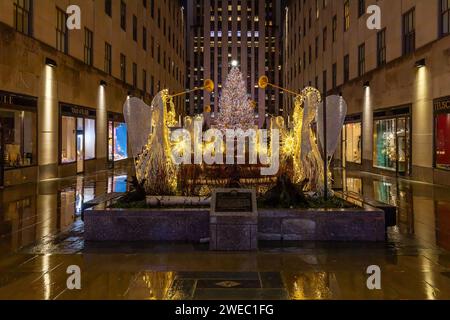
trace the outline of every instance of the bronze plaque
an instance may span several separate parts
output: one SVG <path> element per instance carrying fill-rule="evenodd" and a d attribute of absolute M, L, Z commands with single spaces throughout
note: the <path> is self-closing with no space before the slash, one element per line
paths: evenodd
<path fill-rule="evenodd" d="M 253 212 L 252 201 L 252 192 L 243 192 L 231 191 L 229 192 L 217 192 L 216 195 L 215 212 L 221 213 L 232 212 Z"/>

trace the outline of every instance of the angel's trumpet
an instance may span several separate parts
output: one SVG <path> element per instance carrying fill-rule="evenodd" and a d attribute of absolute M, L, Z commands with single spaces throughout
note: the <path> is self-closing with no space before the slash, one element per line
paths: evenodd
<path fill-rule="evenodd" d="M 262 89 L 264 89 L 268 86 L 269 86 L 291 94 L 297 96 L 302 95 L 294 92 L 285 88 L 278 86 L 274 84 L 270 83 L 268 77 L 264 75 L 265 76 L 261 76 L 258 81 L 258 87 Z"/>
<path fill-rule="evenodd" d="M 211 92 L 213 91 L 215 86 L 213 81 L 209 79 L 207 79 L 204 81 L 204 85 L 201 87 L 196 87 L 190 90 L 189 90 L 171 95 L 172 98 L 175 97 L 187 94 L 188 93 L 200 90 L 206 90 L 207 92 Z"/>

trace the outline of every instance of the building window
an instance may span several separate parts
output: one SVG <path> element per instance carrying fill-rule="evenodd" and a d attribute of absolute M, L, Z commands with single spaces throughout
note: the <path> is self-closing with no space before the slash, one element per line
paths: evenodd
<path fill-rule="evenodd" d="M 377 34 L 377 62 L 378 68 L 386 63 L 386 31 L 385 29 L 380 31 Z"/>
<path fill-rule="evenodd" d="M 137 88 L 137 64 L 135 63 L 133 63 L 132 68 L 132 79 L 133 77 L 132 81 L 133 81 L 132 83 L 134 88 Z"/>
<path fill-rule="evenodd" d="M 143 48 L 146 52 L 147 48 L 147 30 L 144 26 L 143 28 Z"/>
<path fill-rule="evenodd" d="M 308 29 L 311 29 L 312 25 L 312 8 L 309 9 L 308 20 Z"/>
<path fill-rule="evenodd" d="M 93 63 L 93 33 L 89 29 L 85 28 L 85 35 L 84 54 L 84 62 L 88 65 L 92 65 Z"/>
<path fill-rule="evenodd" d="M 159 44 L 157 46 L 157 61 L 159 65 L 161 62 L 161 48 Z"/>
<path fill-rule="evenodd" d="M 150 47 L 151 53 L 151 57 L 153 60 L 154 56 L 154 51 L 155 43 L 154 38 L 155 37 L 151 36 L 151 44 L 150 42 L 151 49 Z"/>
<path fill-rule="evenodd" d="M 66 23 L 67 19 L 67 17 L 66 13 L 62 10 L 58 8 L 57 9 L 57 14 L 56 35 L 56 48 L 60 51 L 66 53 L 68 52 L 68 35 Z"/>
<path fill-rule="evenodd" d="M 441 23 L 441 36 L 449 35 L 450 31 L 450 0 L 440 0 Z"/>
<path fill-rule="evenodd" d="M 37 123 L 36 112 L 27 111 L 14 109 L 0 108 L 0 129 L 2 129 L 3 141 L 2 151 L 4 169 L 10 169 L 27 166 L 36 165 L 37 153 L 36 135 Z"/>
<path fill-rule="evenodd" d="M 126 56 L 122 54 L 120 54 L 120 76 L 122 81 L 125 82 L 126 82 Z"/>
<path fill-rule="evenodd" d="M 105 44 L 105 57 L 104 66 L 104 70 L 107 74 L 111 75 L 112 71 L 112 48 L 110 44 L 106 43 Z"/>
<path fill-rule="evenodd" d="M 133 16 L 133 40 L 136 41 L 137 41 L 137 18 L 134 14 Z"/>
<path fill-rule="evenodd" d="M 360 76 L 364 75 L 365 71 L 365 44 L 361 44 L 358 48 L 358 76 Z"/>
<path fill-rule="evenodd" d="M 323 49 L 324 53 L 326 51 L 327 43 L 327 30 L 326 26 L 323 30 L 323 40 L 322 38 L 323 45 Z"/>
<path fill-rule="evenodd" d="M 318 59 L 319 53 L 319 37 L 316 37 L 315 40 L 315 58 Z"/>
<path fill-rule="evenodd" d="M 105 0 L 105 13 L 109 16 L 111 17 L 112 15 L 112 0 Z"/>
<path fill-rule="evenodd" d="M 415 10 L 413 7 L 413 9 L 409 11 L 405 14 L 403 16 L 403 54 L 405 55 L 411 53 L 415 51 Z"/>
<path fill-rule="evenodd" d="M 313 63 L 312 62 L 312 49 L 310 45 L 309 47 L 309 64 Z"/>
<path fill-rule="evenodd" d="M 362 122 L 357 122 L 355 123 L 349 123 L 345 124 L 342 132 L 343 144 L 343 155 L 346 162 L 361 164 L 362 162 Z"/>
<path fill-rule="evenodd" d="M 332 41 L 334 42 L 336 41 L 337 25 L 337 16 L 334 16 L 332 20 Z"/>
<path fill-rule="evenodd" d="M 358 17 L 360 17 L 364 15 L 366 10 L 365 1 L 366 0 L 358 0 Z"/>
<path fill-rule="evenodd" d="M 144 95 L 147 91 L 147 74 L 146 70 L 143 70 L 142 75 L 143 75 L 142 82 L 143 80 L 142 85 L 142 89 L 144 93 Z"/>
<path fill-rule="evenodd" d="M 155 91 L 154 91 L 155 89 L 155 82 L 154 77 L 152 74 L 150 81 L 151 79 L 150 88 L 150 94 L 153 98 Z"/>
<path fill-rule="evenodd" d="M 319 0 L 316 0 L 316 19 L 319 19 L 320 15 L 320 9 Z"/>
<path fill-rule="evenodd" d="M 349 62 L 349 55 L 346 55 L 344 58 L 344 83 L 348 82 L 350 78 L 349 67 L 350 67 Z"/>
<path fill-rule="evenodd" d="M 120 7 L 120 23 L 122 30 L 126 31 L 126 5 L 123 0 L 122 2 L 121 0 Z"/>
<path fill-rule="evenodd" d="M 163 68 L 166 69 L 166 51 L 164 51 L 163 54 Z"/>
<path fill-rule="evenodd" d="M 157 22 L 158 28 L 162 29 L 161 28 L 161 10 L 162 9 L 158 8 L 158 13 Z"/>
<path fill-rule="evenodd" d="M 150 0 L 150 9 L 151 17 L 154 18 L 155 8 L 155 0 Z"/>
<path fill-rule="evenodd" d="M 32 4 L 31 0 L 15 0 L 14 5 L 14 25 L 16 30 L 25 34 L 30 35 L 32 34 Z"/>
<path fill-rule="evenodd" d="M 337 86 L 337 65 L 335 62 L 332 67 L 332 87 L 334 90 Z"/>
<path fill-rule="evenodd" d="M 344 5 L 344 32 L 349 30 L 350 26 L 350 5 L 349 0 L 345 0 Z"/>

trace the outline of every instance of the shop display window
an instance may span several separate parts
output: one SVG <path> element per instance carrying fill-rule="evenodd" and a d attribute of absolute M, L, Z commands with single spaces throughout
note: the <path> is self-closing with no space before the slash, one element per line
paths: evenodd
<path fill-rule="evenodd" d="M 407 175 L 410 173 L 410 118 L 408 117 L 391 118 L 389 119 L 375 120 L 374 125 L 374 157 L 373 161 L 375 167 L 387 170 L 395 171 L 400 174 Z"/>
<path fill-rule="evenodd" d="M 436 167 L 443 169 L 450 170 L 450 113 L 445 113 L 436 115 L 435 122 L 435 135 L 436 157 Z"/>
<path fill-rule="evenodd" d="M 62 116 L 61 125 L 61 161 L 63 164 L 67 163 L 71 163 L 75 162 L 77 158 L 76 147 L 76 132 L 77 134 L 76 125 L 76 118 L 66 116 Z"/>
<path fill-rule="evenodd" d="M 80 162 L 87 160 L 91 160 L 96 158 L 96 120 L 94 119 L 69 116 L 61 116 L 61 163 L 64 164 L 79 162 L 81 171 L 83 169 Z"/>
<path fill-rule="evenodd" d="M 84 122 L 84 129 L 85 151 L 84 159 L 87 160 L 95 159 L 96 155 L 96 121 L 93 119 L 85 119 Z"/>
<path fill-rule="evenodd" d="M 343 146 L 345 161 L 358 164 L 361 164 L 362 156 L 362 134 L 361 136 L 362 129 L 362 125 L 360 121 L 356 123 L 348 123 L 344 125 L 343 136 Z"/>
<path fill-rule="evenodd" d="M 127 141 L 127 125 L 122 122 L 109 121 L 108 126 L 108 159 L 111 161 L 116 161 L 123 160 L 128 158 Z"/>
<path fill-rule="evenodd" d="M 381 168 L 395 171 L 397 168 L 396 160 L 397 160 L 396 126 L 395 119 L 387 119 L 385 120 L 376 120 L 374 127 L 374 166 Z"/>
<path fill-rule="evenodd" d="M 3 161 L 5 169 L 36 165 L 37 159 L 36 136 L 36 113 L 34 112 L 5 109 L 0 109 L 0 120 L 2 133 L 3 153 Z"/>

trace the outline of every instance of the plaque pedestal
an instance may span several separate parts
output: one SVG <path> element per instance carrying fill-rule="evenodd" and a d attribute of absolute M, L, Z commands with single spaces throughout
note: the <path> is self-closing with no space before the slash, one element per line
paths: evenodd
<path fill-rule="evenodd" d="M 256 207 L 256 195 L 255 190 L 241 189 L 216 189 L 212 195 L 210 219 L 210 250 L 221 251 L 246 251 L 257 250 L 258 223 L 257 219 L 258 217 Z"/>

